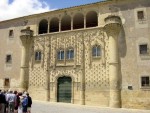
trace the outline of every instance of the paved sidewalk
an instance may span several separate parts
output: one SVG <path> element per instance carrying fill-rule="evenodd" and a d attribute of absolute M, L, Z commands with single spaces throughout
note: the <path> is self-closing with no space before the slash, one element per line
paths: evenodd
<path fill-rule="evenodd" d="M 117 108 L 113 108 L 99 107 L 87 106 L 86 104 L 85 106 L 83 105 L 70 104 L 64 103 L 57 103 L 49 102 L 37 101 L 33 101 L 32 109 L 32 113 L 150 113 L 150 110 L 143 110 L 133 109 Z"/>

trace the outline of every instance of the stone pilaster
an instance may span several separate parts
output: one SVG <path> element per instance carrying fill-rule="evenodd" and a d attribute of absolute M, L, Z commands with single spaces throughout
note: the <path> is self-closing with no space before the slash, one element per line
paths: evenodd
<path fill-rule="evenodd" d="M 47 41 L 46 39 L 46 47 L 47 51 L 46 55 L 47 53 L 46 57 L 47 56 L 46 60 L 47 58 L 47 62 L 46 75 L 46 100 L 49 101 L 50 101 L 50 67 L 49 69 L 50 63 L 50 42 L 51 44 L 50 39 L 49 37 Z"/>
<path fill-rule="evenodd" d="M 81 78 L 80 89 L 80 103 L 81 105 L 85 105 L 85 52 L 84 48 L 85 50 L 84 39 L 82 35 L 82 62 L 81 66 L 82 74 L 80 80 Z"/>
<path fill-rule="evenodd" d="M 105 20 L 106 24 L 104 28 L 105 28 L 107 34 L 109 39 L 109 74 L 110 90 L 110 97 L 109 106 L 112 107 L 118 108 L 121 107 L 121 99 L 120 86 L 120 82 L 119 67 L 118 68 L 119 64 L 119 59 L 118 42 L 118 37 L 121 30 L 120 31 L 121 27 L 121 21 L 119 17 L 117 16 L 108 16 Z"/>
<path fill-rule="evenodd" d="M 20 89 L 23 90 L 27 90 L 28 86 L 29 72 L 29 68 L 28 70 L 29 66 L 29 56 L 28 58 L 29 54 L 29 48 L 32 41 L 32 34 L 33 34 L 32 30 L 29 29 L 31 28 L 28 28 L 21 30 L 21 34 L 20 38 L 22 43 L 22 51 L 21 64 L 20 79 Z"/>

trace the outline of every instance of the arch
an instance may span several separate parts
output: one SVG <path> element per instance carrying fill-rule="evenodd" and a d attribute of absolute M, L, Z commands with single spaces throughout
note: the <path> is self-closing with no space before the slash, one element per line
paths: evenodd
<path fill-rule="evenodd" d="M 55 17 L 51 19 L 50 23 L 50 27 L 49 32 L 58 32 L 59 30 L 59 19 L 56 17 Z"/>
<path fill-rule="evenodd" d="M 62 18 L 61 23 L 61 31 L 71 30 L 71 17 L 68 15 L 66 15 Z"/>
<path fill-rule="evenodd" d="M 77 29 L 84 28 L 84 15 L 82 13 L 78 13 L 74 16 L 73 21 L 73 29 Z"/>
<path fill-rule="evenodd" d="M 48 21 L 45 19 L 44 19 L 40 21 L 39 25 L 39 29 L 38 33 L 41 34 L 47 33 L 48 29 Z"/>
<path fill-rule="evenodd" d="M 72 78 L 68 76 L 61 76 L 63 77 L 59 77 L 57 80 L 57 102 L 60 102 L 71 103 L 72 97 Z"/>
<path fill-rule="evenodd" d="M 98 21 L 97 12 L 93 11 L 91 11 L 87 13 L 86 16 L 86 25 L 87 29 L 89 27 L 94 27 L 98 26 Z"/>

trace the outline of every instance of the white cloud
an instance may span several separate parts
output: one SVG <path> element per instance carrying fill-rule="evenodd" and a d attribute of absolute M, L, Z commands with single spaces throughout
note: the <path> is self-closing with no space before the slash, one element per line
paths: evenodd
<path fill-rule="evenodd" d="M 10 4 L 9 0 L 0 0 L 0 21 L 14 18 L 28 15 L 38 13 L 45 12 L 50 10 L 50 8 L 46 2 L 39 0 L 13 0 Z"/>

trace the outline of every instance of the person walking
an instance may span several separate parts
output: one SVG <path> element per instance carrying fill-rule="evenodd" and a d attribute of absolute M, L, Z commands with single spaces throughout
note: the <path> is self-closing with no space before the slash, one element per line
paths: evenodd
<path fill-rule="evenodd" d="M 23 113 L 23 109 L 22 105 L 23 99 L 22 92 L 19 92 L 18 94 L 20 101 L 18 108 L 18 113 Z"/>
<path fill-rule="evenodd" d="M 3 108 L 2 102 L 2 98 L 1 89 L 0 91 L 0 113 L 4 113 L 2 112 L 3 110 L 2 111 Z"/>
<path fill-rule="evenodd" d="M 28 103 L 27 109 L 27 113 L 31 113 L 31 111 L 32 99 L 29 95 L 29 93 L 27 93 Z"/>
<path fill-rule="evenodd" d="M 22 105 L 23 109 L 23 113 L 27 113 L 28 100 L 27 95 L 25 94 L 22 95 L 23 97 Z"/>
<path fill-rule="evenodd" d="M 18 113 L 18 107 L 20 103 L 20 99 L 17 91 L 14 91 L 14 93 L 16 96 L 15 105 L 15 109 L 14 113 Z"/>
<path fill-rule="evenodd" d="M 5 97 L 4 92 L 0 90 L 0 113 L 4 113 L 5 109 L 6 100 Z"/>
<path fill-rule="evenodd" d="M 13 91 L 10 90 L 8 96 L 7 94 L 8 107 L 8 113 L 14 113 L 15 104 L 16 100 L 16 96 L 13 92 Z"/>
<path fill-rule="evenodd" d="M 0 113 L 4 113 L 5 110 L 6 100 L 5 96 L 4 91 L 1 91 L 0 95 L 1 99 L 0 100 L 1 105 L 1 109 Z"/>

